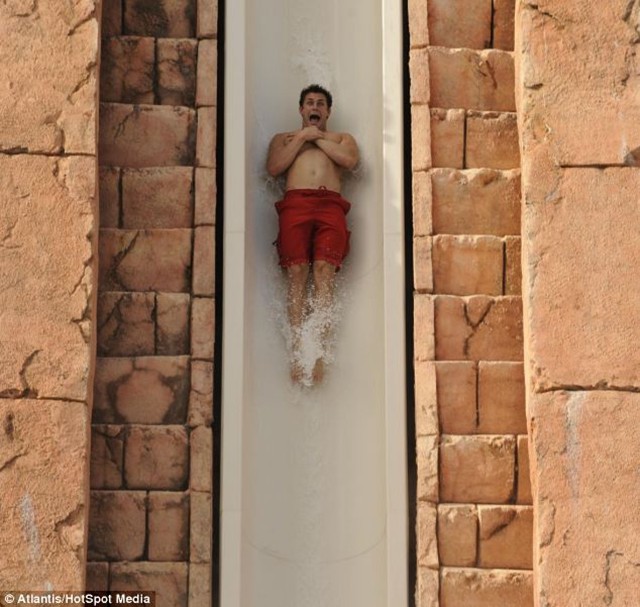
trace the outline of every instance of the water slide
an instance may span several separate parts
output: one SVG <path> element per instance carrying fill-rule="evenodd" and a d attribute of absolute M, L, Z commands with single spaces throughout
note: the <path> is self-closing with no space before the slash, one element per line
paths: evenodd
<path fill-rule="evenodd" d="M 221 607 L 397 607 L 407 605 L 407 539 L 402 198 L 402 62 L 400 0 L 234 0 L 226 3 L 223 342 L 222 381 Z M 299 128 L 298 93 L 311 82 L 323 84 L 335 94 L 329 129 L 353 133 L 359 143 L 362 164 L 345 185 L 343 195 L 353 203 L 348 219 L 352 233 L 351 252 L 339 276 L 331 361 L 323 384 L 311 387 L 293 385 L 289 378 L 289 356 L 286 343 L 285 284 L 272 244 L 278 229 L 274 207 L 281 185 L 268 179 L 264 166 L 271 135 Z"/>

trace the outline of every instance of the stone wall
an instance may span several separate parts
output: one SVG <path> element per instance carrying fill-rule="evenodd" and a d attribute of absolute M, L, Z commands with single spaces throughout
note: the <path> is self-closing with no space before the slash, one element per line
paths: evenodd
<path fill-rule="evenodd" d="M 520 249 L 520 164 L 514 90 L 513 31 L 515 1 L 509 0 L 409 0 L 414 236 L 415 388 L 418 471 L 417 508 L 417 607 L 473 605 L 511 607 L 532 606 L 532 511 L 529 478 L 524 389 Z"/>
<path fill-rule="evenodd" d="M 94 364 L 95 327 L 96 152 L 98 32 L 99 22 L 94 0 L 82 0 L 72 3 L 11 1 L 0 3 L 0 69 L 3 78 L 0 88 L 0 453 L 0 587 L 26 590 L 77 589 L 83 588 L 88 499 L 89 428 Z"/>
<path fill-rule="evenodd" d="M 212 518 L 215 179 L 217 31 L 217 5 L 215 0 L 105 0 L 103 10 L 100 125 L 100 260 L 96 378 L 92 433 L 91 478 L 91 511 L 88 553 L 88 588 L 93 590 L 156 589 L 160 605 L 168 607 L 209 605 L 211 600 Z"/>

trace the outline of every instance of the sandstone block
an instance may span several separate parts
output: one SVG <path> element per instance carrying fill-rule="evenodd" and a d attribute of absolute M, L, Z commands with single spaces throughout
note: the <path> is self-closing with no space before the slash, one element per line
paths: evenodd
<path fill-rule="evenodd" d="M 215 228 L 211 226 L 200 226 L 195 228 L 194 254 L 193 263 L 193 277 L 192 290 L 194 295 L 207 296 L 213 296 L 215 289 Z"/>
<path fill-rule="evenodd" d="M 467 168 L 482 168 L 511 169 L 520 167 L 520 156 L 516 113 L 478 112 L 469 112 L 466 122 L 466 145 L 465 160 Z"/>
<path fill-rule="evenodd" d="M 98 358 L 96 366 L 93 421 L 99 423 L 183 424 L 186 418 L 189 389 L 189 359 L 185 356 L 181 357 Z"/>
<path fill-rule="evenodd" d="M 108 591 L 109 587 L 108 585 L 109 563 L 103 562 L 88 562 L 86 570 L 86 581 L 85 588 L 87 592 L 91 592 Z"/>
<path fill-rule="evenodd" d="M 475 51 L 468 49 L 448 49 L 440 47 L 430 47 L 429 51 L 430 57 L 429 66 L 431 81 L 431 103 L 434 107 L 502 111 L 515 111 L 514 82 L 514 67 L 512 55 L 504 51 L 494 50 Z"/>
<path fill-rule="evenodd" d="M 438 502 L 439 496 L 438 463 L 438 436 L 425 436 L 423 437 L 417 437 L 416 443 L 417 461 L 417 497 L 418 501 Z"/>
<path fill-rule="evenodd" d="M 0 587 L 27 590 L 43 588 L 42 581 L 47 579 L 53 590 L 81 590 L 84 582 L 84 558 L 80 558 L 87 540 L 86 526 L 89 508 L 86 483 L 89 459 L 89 449 L 87 432 L 90 422 L 90 410 L 86 403 L 24 399 L 14 400 L 0 398 L 0 480 L 3 492 L 0 501 L 0 544 L 2 551 L 0 574 Z"/>
<path fill-rule="evenodd" d="M 148 557 L 150 561 L 183 561 L 188 559 L 189 498 L 185 493 L 165 492 L 150 492 L 148 500 L 149 505 L 148 526 Z"/>
<path fill-rule="evenodd" d="M 136 169 L 126 169 L 122 171 L 123 221 L 122 227 L 129 229 L 173 228 L 190 228 L 192 224 L 193 204 L 192 198 L 193 178 L 193 169 L 189 167 L 164 167 L 162 168 Z"/>
<path fill-rule="evenodd" d="M 173 293 L 158 293 L 156 297 L 157 341 L 157 355 L 178 355 L 189 354 L 190 344 L 189 328 L 190 308 L 190 298 L 189 294 Z"/>
<path fill-rule="evenodd" d="M 160 104 L 178 106 L 194 106 L 196 91 L 196 59 L 198 46 L 197 41 L 189 39 L 159 39 L 157 43 L 158 55 L 158 95 Z"/>
<path fill-rule="evenodd" d="M 458 297 L 438 295 L 435 299 L 436 360 L 490 360 L 519 361 L 523 359 L 522 304 L 520 297 L 502 297 L 492 298 L 484 296 L 475 296 L 464 299 Z"/>
<path fill-rule="evenodd" d="M 427 567 L 433 569 L 438 569 L 439 564 L 437 540 L 436 530 L 437 522 L 437 510 L 435 504 L 427 502 L 419 502 L 417 508 L 417 558 L 419 567 Z"/>
<path fill-rule="evenodd" d="M 195 35 L 195 20 L 196 0 L 166 0 L 162 2 L 149 4 L 138 0 L 124 0 L 124 27 L 127 34 L 143 36 L 150 36 L 160 38 L 189 38 Z"/>
<path fill-rule="evenodd" d="M 99 172 L 99 195 L 100 213 L 99 218 L 101 227 L 115 228 L 120 227 L 120 169 L 109 167 L 100 167 Z"/>
<path fill-rule="evenodd" d="M 129 428 L 125 444 L 125 478 L 127 486 L 131 488 L 158 489 L 180 490 L 185 488 L 188 477 L 188 438 L 185 428 L 181 426 L 167 426 L 155 427 L 133 426 Z"/>
<path fill-rule="evenodd" d="M 189 398 L 189 402 L 188 423 L 191 427 L 203 425 L 209 427 L 213 422 L 213 363 L 204 361 L 194 360 L 191 365 L 191 390 Z"/>
<path fill-rule="evenodd" d="M 533 574 L 529 572 L 502 570 L 485 571 L 478 569 L 469 569 L 443 568 L 441 575 L 440 607 L 458 607 L 462 606 L 487 607 L 533 607 Z"/>
<path fill-rule="evenodd" d="M 217 140 L 216 121 L 216 113 L 217 109 L 214 107 L 203 107 L 198 109 L 196 160 L 197 167 L 210 167 L 215 168 L 216 164 L 216 144 Z"/>
<path fill-rule="evenodd" d="M 431 142 L 430 125 L 431 119 L 429 106 L 412 104 L 411 107 L 411 113 L 412 171 L 423 171 L 431 168 Z"/>
<path fill-rule="evenodd" d="M 432 234 L 432 196 L 431 175 L 426 171 L 420 171 L 412 173 L 412 193 L 413 215 L 413 232 L 414 236 L 426 236 Z"/>
<path fill-rule="evenodd" d="M 94 157 L 53 158 L 23 154 L 15 156 L 0 153 L 0 189 L 2 196 L 0 207 L 0 308 L 2 315 L 0 326 L 0 397 L 32 397 L 82 401 L 88 398 L 92 360 L 91 333 L 95 316 L 94 298 L 96 261 L 93 257 L 93 244 L 97 227 L 94 212 L 97 169 Z"/>
<path fill-rule="evenodd" d="M 136 491 L 91 491 L 91 511 L 89 521 L 88 559 L 113 561 L 128 560 L 137 560 L 143 557 L 146 533 L 145 527 L 146 515 L 146 497 L 144 492 Z"/>
<path fill-rule="evenodd" d="M 216 203 L 216 174 L 215 169 L 203 168 L 197 168 L 195 171 L 195 212 L 194 223 L 196 226 L 203 225 L 215 225 Z"/>
<path fill-rule="evenodd" d="M 442 502 L 468 503 L 506 503 L 513 497 L 515 474 L 515 438 L 510 436 L 458 436 L 446 435 L 441 438 L 440 451 L 440 498 Z"/>
<path fill-rule="evenodd" d="M 121 426 L 92 425 L 90 480 L 91 489 L 117 489 L 122 487 L 123 483 L 124 432 Z"/>
<path fill-rule="evenodd" d="M 461 236 L 439 235 L 433 237 L 433 260 L 434 288 L 436 293 L 459 295 L 468 295 L 479 294 L 502 295 L 503 269 L 503 241 L 495 236 Z"/>
<path fill-rule="evenodd" d="M 433 291 L 432 253 L 432 238 L 428 236 L 413 237 L 414 281 L 414 289 L 418 292 L 425 292 L 429 293 Z"/>
<path fill-rule="evenodd" d="M 438 415 L 436 393 L 436 374 L 434 362 L 429 361 L 420 361 L 415 363 L 414 367 L 415 373 L 415 412 L 416 436 L 433 435 L 438 433 Z"/>
<path fill-rule="evenodd" d="M 123 104 L 103 103 L 100 108 L 100 159 L 102 164 L 110 166 L 144 167 L 157 166 L 192 165 L 194 161 L 194 143 L 196 123 L 194 110 L 182 107 L 129 105 Z"/>
<path fill-rule="evenodd" d="M 141 562 L 137 563 L 112 563 L 111 568 L 111 578 L 110 591 L 156 591 L 156 607 L 187 607 L 188 579 L 188 565 L 184 563 L 164 563 Z"/>
<path fill-rule="evenodd" d="M 103 37 L 114 36 L 119 36 L 122 32 L 122 0 L 102 0 L 102 12 L 101 33 Z"/>
<path fill-rule="evenodd" d="M 408 0 L 408 18 L 410 38 L 410 48 L 416 48 L 425 47 L 429 44 L 428 27 L 428 12 L 427 8 L 428 0 Z"/>
<path fill-rule="evenodd" d="M 148 291 L 153 290 L 173 292 L 188 292 L 191 269 L 191 229 L 127 230 L 103 229 L 100 234 L 101 241 L 100 252 L 100 284 L 104 290 L 115 291 Z"/>
<path fill-rule="evenodd" d="M 193 563 L 210 563 L 212 552 L 212 539 L 211 535 L 212 527 L 212 508 L 211 493 L 191 492 L 190 505 L 191 505 L 190 522 L 190 561 Z"/>
<path fill-rule="evenodd" d="M 100 66 L 100 97 L 103 102 L 133 103 L 140 104 L 154 104 L 155 42 L 153 38 L 122 36 L 105 38 L 102 44 L 102 58 Z"/>
<path fill-rule="evenodd" d="M 491 0 L 433 0 L 429 3 L 428 22 L 430 45 L 446 47 L 482 49 L 491 46 L 492 4 Z"/>
<path fill-rule="evenodd" d="M 485 434 L 526 434 L 527 430 L 525 407 L 525 392 L 523 364 L 518 362 L 480 362 L 478 369 L 478 432 Z"/>
<path fill-rule="evenodd" d="M 416 361 L 434 360 L 434 299 L 432 296 L 424 294 L 414 294 L 414 337 L 415 351 L 414 353 Z"/>
<path fill-rule="evenodd" d="M 529 445 L 528 436 L 517 436 L 517 443 L 518 471 L 518 477 L 517 504 L 524 505 L 532 504 L 532 496 L 529 459 Z"/>
<path fill-rule="evenodd" d="M 200 297 L 195 297 L 192 301 L 191 334 L 191 355 L 195 358 L 213 360 L 215 333 L 215 300 L 210 298 Z"/>
<path fill-rule="evenodd" d="M 213 437 L 211 428 L 200 426 L 193 429 L 190 436 L 190 487 L 191 491 L 211 492 L 213 487 Z"/>
<path fill-rule="evenodd" d="M 440 361 L 435 363 L 437 390 L 438 414 L 442 432 L 448 434 L 474 434 L 477 430 L 477 405 L 476 401 L 477 385 L 477 369 L 475 363 L 469 362 L 446 362 Z"/>
<path fill-rule="evenodd" d="M 429 61 L 428 48 L 418 48 L 410 50 L 409 59 L 410 83 L 410 100 L 412 104 L 429 104 L 430 97 Z"/>
<path fill-rule="evenodd" d="M 484 234 L 500 236 L 509 234 L 520 235 L 520 172 L 515 170 L 501 171 L 487 169 L 459 171 L 455 170 L 436 169 L 431 172 L 432 186 L 433 228 L 435 233 L 460 234 Z"/>
<path fill-rule="evenodd" d="M 197 34 L 198 38 L 213 38 L 217 37 L 218 5 L 217 0 L 197 0 Z"/>
<path fill-rule="evenodd" d="M 421 607 L 439 607 L 438 594 L 439 596 L 439 575 L 437 570 L 431 569 L 424 567 L 419 567 L 417 574 L 417 586 L 416 590 L 417 604 Z"/>
<path fill-rule="evenodd" d="M 437 514 L 438 540 L 438 549 L 441 564 L 445 566 L 474 567 L 476 563 L 478 548 L 477 544 L 478 526 L 478 513 L 475 505 L 467 504 L 461 505 L 439 504 Z"/>
<path fill-rule="evenodd" d="M 197 106 L 217 106 L 217 40 L 201 40 L 198 45 L 197 85 L 196 102 Z"/>
<path fill-rule="evenodd" d="M 532 553 L 533 508 L 526 506 L 478 506 L 479 532 L 479 566 L 484 568 L 533 569 Z"/>
<path fill-rule="evenodd" d="M 209 607 L 211 604 L 211 594 L 212 590 L 211 579 L 211 565 L 207 563 L 189 563 L 189 596 L 188 603 L 189 607 Z"/>
<path fill-rule="evenodd" d="M 505 295 L 521 295 L 522 291 L 522 262 L 521 241 L 520 237 L 507 236 L 505 239 Z"/>
<path fill-rule="evenodd" d="M 511 51 L 514 49 L 515 11 L 515 0 L 493 0 L 493 48 Z"/>
<path fill-rule="evenodd" d="M 99 294 L 98 307 L 98 356 L 128 356 L 151 355 L 155 353 L 155 297 L 153 293 L 138 293 L 104 292 Z"/>
<path fill-rule="evenodd" d="M 465 111 L 452 109 L 431 109 L 431 158 L 433 167 L 439 167 L 464 168 L 465 140 Z"/>

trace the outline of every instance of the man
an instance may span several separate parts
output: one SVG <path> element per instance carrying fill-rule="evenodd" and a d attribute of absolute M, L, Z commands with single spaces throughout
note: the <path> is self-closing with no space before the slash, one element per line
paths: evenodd
<path fill-rule="evenodd" d="M 303 370 L 299 360 L 300 334 L 306 310 L 329 312 L 333 299 L 334 276 L 348 252 L 349 238 L 345 217 L 351 204 L 340 196 L 344 171 L 354 169 L 359 159 L 357 144 L 350 134 L 327 131 L 327 122 L 331 113 L 332 99 L 330 92 L 318 85 L 311 85 L 301 91 L 299 102 L 299 111 L 302 121 L 301 130 L 276 134 L 270 143 L 266 170 L 274 177 L 286 174 L 285 197 L 275 205 L 279 216 L 279 232 L 277 242 L 280 264 L 288 273 L 288 315 L 293 337 L 293 359 L 291 365 L 291 379 L 299 383 L 303 378 Z M 313 383 L 321 382 L 325 373 L 321 356 L 315 363 L 312 374 Z M 307 283 L 311 273 L 313 284 L 314 301 L 307 302 Z M 323 341 L 327 338 L 328 327 L 324 332 Z"/>

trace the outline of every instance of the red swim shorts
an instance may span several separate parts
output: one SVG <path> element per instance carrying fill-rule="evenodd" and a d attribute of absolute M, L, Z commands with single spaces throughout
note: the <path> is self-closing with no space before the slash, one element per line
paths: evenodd
<path fill-rule="evenodd" d="M 276 242 L 281 266 L 286 267 L 318 260 L 326 261 L 339 268 L 349 250 L 349 240 L 350 234 L 346 224 L 346 217 L 351 205 L 337 192 L 323 188 L 319 189 L 297 189 L 287 191 L 283 199 L 275 204 L 279 219 L 279 233 Z"/>

